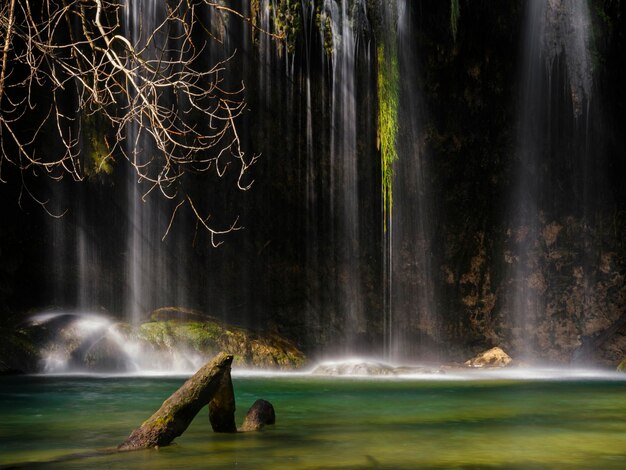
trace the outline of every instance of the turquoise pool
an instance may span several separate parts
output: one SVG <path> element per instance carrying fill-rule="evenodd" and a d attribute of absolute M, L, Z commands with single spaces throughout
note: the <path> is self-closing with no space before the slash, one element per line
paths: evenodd
<path fill-rule="evenodd" d="M 168 469 L 176 468 L 301 469 L 412 468 L 470 469 L 622 469 L 626 468 L 626 381 L 614 379 L 538 380 L 512 379 L 443 380 L 409 379 L 327 378 L 308 376 L 234 377 L 238 423 L 256 398 L 264 398 L 274 403 L 278 423 L 259 433 L 224 435 L 212 433 L 206 413 L 202 412 L 176 444 L 164 449 L 95 456 L 90 451 L 116 446 L 185 380 L 181 377 L 65 377 L 33 376 L 0 379 L 0 466 L 22 466 L 26 468 L 95 468 Z"/>

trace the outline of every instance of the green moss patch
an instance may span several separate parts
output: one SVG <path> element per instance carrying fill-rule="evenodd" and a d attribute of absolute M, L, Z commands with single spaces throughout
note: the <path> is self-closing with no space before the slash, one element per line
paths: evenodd
<path fill-rule="evenodd" d="M 393 178 L 393 164 L 398 158 L 396 142 L 398 131 L 399 81 L 397 47 L 394 41 L 390 40 L 388 44 L 380 43 L 377 50 L 378 66 L 377 82 L 378 94 L 378 146 L 381 153 L 381 163 L 383 206 L 383 218 L 385 226 L 392 214 L 393 194 L 392 188 Z"/>
<path fill-rule="evenodd" d="M 220 351 L 224 351 L 234 356 L 234 364 L 240 366 L 248 366 L 268 368 L 292 369 L 303 366 L 305 362 L 305 356 L 295 345 L 286 339 L 274 333 L 265 335 L 252 332 L 220 323 L 216 321 L 190 321 L 169 320 L 165 321 L 152 321 L 140 325 L 136 333 L 137 338 L 155 348 L 165 350 L 185 349 L 194 351 L 203 355 L 210 356 Z"/>

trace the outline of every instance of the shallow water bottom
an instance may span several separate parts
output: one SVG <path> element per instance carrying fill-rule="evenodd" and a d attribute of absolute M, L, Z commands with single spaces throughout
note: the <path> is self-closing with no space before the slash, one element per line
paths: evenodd
<path fill-rule="evenodd" d="M 273 402 L 278 422 L 262 432 L 230 435 L 212 433 L 206 412 L 202 412 L 175 445 L 161 449 L 94 456 L 93 451 L 116 446 L 147 417 L 185 380 L 180 377 L 25 377 L 0 379 L 0 466 L 22 466 L 26 468 L 130 468 L 137 469 L 214 468 L 273 469 L 433 468 L 510 469 L 621 469 L 626 468 L 626 406 L 626 380 L 519 380 L 515 379 L 445 380 L 383 380 L 302 376 L 257 377 L 234 377 L 239 424 L 249 406 L 259 397 Z"/>

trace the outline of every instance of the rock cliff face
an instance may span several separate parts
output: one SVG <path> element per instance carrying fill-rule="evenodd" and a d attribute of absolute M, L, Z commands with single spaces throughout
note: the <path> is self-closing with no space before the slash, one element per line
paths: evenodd
<path fill-rule="evenodd" d="M 542 222 L 540 229 L 540 237 L 533 241 L 530 255 L 525 260 L 516 256 L 516 247 L 529 233 L 528 227 L 507 228 L 502 235 L 499 244 L 481 232 L 473 238 L 468 259 L 455 267 L 453 258 L 442 266 L 442 276 L 449 291 L 456 293 L 448 308 L 455 308 L 462 326 L 458 331 L 449 325 L 446 331 L 449 338 L 458 341 L 459 332 L 470 348 L 473 342 L 484 345 L 502 344 L 516 357 L 521 354 L 533 359 L 559 363 L 568 363 L 574 359 L 575 351 L 581 347 L 585 338 L 593 338 L 603 333 L 626 312 L 626 253 L 621 236 L 624 231 L 624 214 L 615 214 L 610 218 L 600 219 L 593 225 L 585 223 L 578 218 L 570 217 Z M 626 329 L 619 327 L 590 354 L 587 360 L 596 364 L 614 367 L 620 360 L 626 347 Z M 517 283 L 523 283 L 527 297 L 521 311 L 516 311 L 512 298 L 520 287 Z M 512 274 L 517 263 L 525 263 L 524 276 L 517 280 Z"/>
<path fill-rule="evenodd" d="M 567 115 L 554 126 L 553 146 L 545 145 L 537 177 L 550 186 L 538 204 L 539 220 L 532 224 L 510 223 L 510 199 L 519 165 L 517 143 L 524 48 L 523 31 L 527 1 L 463 1 L 451 35 L 449 1 L 405 1 L 402 41 L 398 69 L 400 128 L 409 120 L 416 130 L 414 142 L 399 149 L 397 173 L 416 169 L 404 163 L 419 154 L 420 179 L 405 187 L 408 200 L 427 194 L 422 216 L 430 220 L 422 238 L 404 238 L 393 247 L 397 257 L 396 287 L 404 291 L 397 311 L 413 309 L 401 326 L 408 357 L 423 358 L 435 350 L 441 360 L 460 361 L 499 344 L 515 359 L 521 356 L 566 364 L 584 344 L 591 344 L 626 311 L 626 201 L 624 135 L 626 111 L 626 18 L 623 1 L 589 0 L 593 25 L 593 91 L 585 126 L 587 162 L 581 166 L 572 132 L 575 116 Z M 166 253 L 171 273 L 148 272 L 162 287 L 158 298 L 143 298 L 145 312 L 167 305 L 188 305 L 242 327 L 233 327 L 189 312 L 159 311 L 135 332 L 122 322 L 113 329 L 166 356 L 180 346 L 199 355 L 227 349 L 237 365 L 286 368 L 301 365 L 302 355 L 355 353 L 381 355 L 386 340 L 385 294 L 390 277 L 386 275 L 380 149 L 377 46 L 382 39 L 375 16 L 381 5 L 397 3 L 370 0 L 355 24 L 361 25 L 352 67 L 355 108 L 340 112 L 332 107 L 342 83 L 333 83 L 339 37 L 332 38 L 331 2 L 317 1 L 310 13 L 290 16 L 288 49 L 258 48 L 262 41 L 242 42 L 258 35 L 236 21 L 229 22 L 229 43 L 241 51 L 229 63 L 229 78 L 245 84 L 250 112 L 244 116 L 239 130 L 247 152 L 263 154 L 253 169 L 254 187 L 237 195 L 213 181 L 192 178 L 192 192 L 204 194 L 211 220 L 226 227 L 238 214 L 245 229 L 231 234 L 217 251 L 191 218 L 177 218 L 166 241 L 147 247 L 146 256 Z M 2 174 L 10 183 L 0 185 L 0 214 L 5 221 L 0 231 L 0 371 L 35 367 L 31 343 L 41 344 L 43 338 L 18 328 L 33 310 L 62 309 L 119 312 L 122 321 L 128 289 L 128 200 L 123 187 L 128 171 L 119 158 L 111 174 L 76 185 L 64 180 L 56 205 L 67 215 L 53 223 L 36 202 L 20 199 L 23 189 L 20 176 L 8 167 Z M 342 180 L 343 156 L 338 153 L 340 119 L 354 119 L 347 128 L 358 130 L 356 194 L 349 195 L 359 202 L 356 236 L 344 237 L 343 247 L 336 232 L 343 222 L 332 183 Z M 119 345 L 106 339 L 84 352 L 69 331 L 63 355 L 101 369 L 119 369 Z M 626 333 L 621 329 L 598 345 L 587 360 L 614 368 L 626 353 Z M 339 282 L 359 286 L 359 315 L 346 313 L 352 299 L 341 299 Z M 94 269 L 79 269 L 78 233 L 86 232 Z M 566 60 L 553 59 L 558 66 L 551 73 L 560 90 L 574 89 L 564 81 Z M 355 244 L 358 274 L 338 262 Z M 400 209 L 402 199 L 396 190 L 394 213 L 406 216 L 406 226 L 417 221 L 415 212 Z M 31 188 L 45 201 L 54 191 L 39 176 Z M 432 302 L 422 302 L 432 311 L 413 314 L 419 291 L 432 294 Z M 77 292 L 82 281 L 94 288 L 82 306 Z M 556 104 L 580 105 L 570 91 L 555 98 Z M 298 10 L 303 3 L 289 0 L 279 7 Z M 416 101 L 406 99 L 406 88 L 416 93 Z M 592 184 L 576 190 L 588 175 Z M 416 253 L 425 254 L 416 270 Z M 57 229 L 66 237 L 47 237 Z M 252 333 L 267 327 L 269 334 Z M 172 210 L 160 214 L 168 221 Z M 521 244 L 529 248 L 520 256 Z"/>

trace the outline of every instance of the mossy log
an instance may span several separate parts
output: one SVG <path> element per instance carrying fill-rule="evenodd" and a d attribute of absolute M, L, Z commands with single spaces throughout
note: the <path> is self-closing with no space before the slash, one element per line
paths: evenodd
<path fill-rule="evenodd" d="M 222 383 L 216 394 L 209 404 L 209 417 L 212 428 L 214 432 L 223 433 L 236 433 L 237 429 L 235 419 L 235 414 L 236 406 L 233 386 L 229 370 L 222 375 Z"/>
<path fill-rule="evenodd" d="M 245 432 L 258 431 L 266 425 L 275 424 L 275 412 L 272 404 L 266 400 L 258 399 L 250 408 L 247 413 L 242 426 L 239 430 L 241 432 Z"/>
<path fill-rule="evenodd" d="M 230 372 L 233 356 L 225 353 L 220 353 L 183 384 L 173 395 L 169 397 L 155 413 L 138 428 L 134 430 L 126 440 L 117 447 L 121 451 L 135 450 L 168 445 L 185 431 L 193 419 L 203 407 L 207 406 L 218 394 L 224 383 L 223 381 L 226 375 L 230 384 Z"/>

